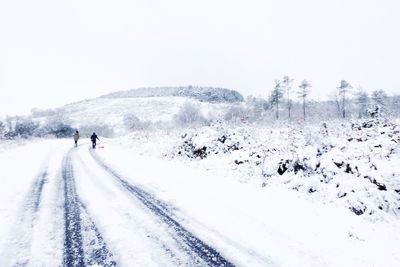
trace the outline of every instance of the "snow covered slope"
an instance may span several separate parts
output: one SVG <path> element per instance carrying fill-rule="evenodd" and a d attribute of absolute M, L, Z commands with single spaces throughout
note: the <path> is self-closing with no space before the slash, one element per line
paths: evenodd
<path fill-rule="evenodd" d="M 43 112 L 44 111 L 35 112 L 34 115 L 37 119 L 45 120 L 53 115 L 62 115 L 72 122 L 73 126 L 78 127 L 81 125 L 102 124 L 107 124 L 111 126 L 122 127 L 123 117 L 128 114 L 133 114 L 142 121 L 148 121 L 153 122 L 162 121 L 166 122 L 172 120 L 174 116 L 185 103 L 199 107 L 203 115 L 207 118 L 214 118 L 223 116 L 230 105 L 226 103 L 217 103 L 203 102 L 193 99 L 185 97 L 130 97 L 128 98 L 102 97 L 69 104 L 56 110 Z"/>
<path fill-rule="evenodd" d="M 89 99 L 69 104 L 59 108 L 47 110 L 33 109 L 32 114 L 36 120 L 45 121 L 56 116 L 62 116 L 67 119 L 69 123 L 76 127 L 84 125 L 105 124 L 112 127 L 122 128 L 123 120 L 125 115 L 133 115 L 142 121 L 153 122 L 169 122 L 176 115 L 181 107 L 185 104 L 199 108 L 203 116 L 207 119 L 213 119 L 222 117 L 226 112 L 232 103 L 239 103 L 243 101 L 243 96 L 236 91 L 223 88 L 187 86 L 185 87 L 172 87 L 142 88 L 111 93 L 97 98 Z"/>

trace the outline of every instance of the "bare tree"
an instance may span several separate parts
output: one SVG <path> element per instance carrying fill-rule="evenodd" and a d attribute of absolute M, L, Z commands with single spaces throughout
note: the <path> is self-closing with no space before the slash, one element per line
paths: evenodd
<path fill-rule="evenodd" d="M 0 139 L 3 138 L 3 137 L 6 132 L 6 128 L 5 124 L 1 121 L 0 122 Z"/>
<path fill-rule="evenodd" d="M 249 119 L 248 109 L 247 111 L 243 106 L 239 105 L 232 105 L 227 111 L 224 116 L 224 120 L 229 121 L 238 122 L 242 122 Z"/>
<path fill-rule="evenodd" d="M 123 123 L 126 129 L 132 131 L 145 130 L 143 129 L 149 128 L 150 124 L 150 123 L 145 121 L 141 121 L 138 117 L 133 114 L 127 114 L 123 116 Z"/>
<path fill-rule="evenodd" d="M 279 105 L 283 97 L 283 93 L 281 81 L 279 80 L 275 80 L 275 86 L 272 92 L 271 91 L 270 100 L 271 106 L 272 106 L 276 108 L 276 119 L 279 119 Z"/>
<path fill-rule="evenodd" d="M 357 91 L 356 100 L 358 108 L 358 117 L 360 118 L 364 117 L 367 113 L 368 105 L 369 98 L 367 92 L 360 87 L 358 87 Z"/>
<path fill-rule="evenodd" d="M 400 116 L 400 108 L 399 110 L 400 104 L 400 95 L 396 94 L 394 95 L 393 95 L 390 102 L 391 114 L 395 116 Z"/>
<path fill-rule="evenodd" d="M 346 110 L 347 96 L 349 92 L 353 87 L 346 81 L 345 80 L 341 80 L 340 85 L 341 86 L 337 87 L 341 101 L 340 106 L 343 119 L 344 118 L 346 118 Z"/>
<path fill-rule="evenodd" d="M 177 114 L 175 114 L 174 118 L 177 123 L 181 126 L 185 126 L 198 124 L 199 125 L 203 124 L 207 121 L 206 120 L 203 115 L 199 106 L 195 105 L 191 102 L 186 102 L 179 110 Z"/>
<path fill-rule="evenodd" d="M 378 106 L 381 111 L 381 112 L 386 113 L 387 109 L 388 102 L 388 96 L 384 90 L 376 90 L 372 92 L 371 97 L 374 104 Z"/>
<path fill-rule="evenodd" d="M 303 80 L 301 84 L 299 86 L 300 90 L 298 92 L 298 96 L 301 100 L 302 98 L 303 119 L 305 122 L 306 118 L 306 104 L 307 98 L 310 92 L 310 88 L 313 86 L 306 80 Z"/>
<path fill-rule="evenodd" d="M 9 132 L 13 131 L 14 126 L 17 119 L 17 116 L 8 116 L 4 119 L 6 120 L 7 129 Z"/>
<path fill-rule="evenodd" d="M 287 100 L 288 118 L 290 121 L 291 117 L 291 110 L 293 105 L 292 104 L 291 96 L 291 92 L 293 81 L 295 79 L 293 79 L 286 75 L 286 76 L 283 77 L 282 84 L 282 89 L 283 87 L 285 94 L 286 92 Z"/>

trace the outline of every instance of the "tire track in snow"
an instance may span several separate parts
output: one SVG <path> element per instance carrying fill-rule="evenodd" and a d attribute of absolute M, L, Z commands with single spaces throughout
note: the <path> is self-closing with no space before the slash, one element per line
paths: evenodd
<path fill-rule="evenodd" d="M 63 161 L 62 176 L 64 184 L 64 214 L 65 226 L 64 257 L 64 266 L 84 266 L 84 257 L 82 237 L 81 230 L 81 222 L 79 205 L 76 192 L 70 155 L 70 151 Z"/>
<path fill-rule="evenodd" d="M 162 249 L 164 253 L 168 256 L 174 266 L 199 266 L 194 263 L 193 258 L 187 258 L 187 253 L 183 256 L 181 251 L 177 248 L 171 246 L 170 242 L 164 240 L 156 233 L 141 223 L 133 222 L 132 227 L 144 233 L 145 236 L 150 239 L 160 248 Z M 78 154 L 76 159 L 82 169 L 87 175 L 91 177 L 95 177 L 97 175 L 92 173 L 88 167 L 88 164 L 82 161 Z M 120 189 L 120 185 L 116 184 L 118 193 Z M 119 207 L 112 207 L 116 210 L 120 211 Z M 105 189 L 103 184 L 99 188 Z M 122 217 L 126 217 L 126 213 L 123 213 Z M 131 217 L 136 217 L 133 213 Z M 96 183 L 97 187 L 100 183 Z M 177 240 L 172 237 L 175 242 Z M 100 166 L 101 170 L 103 170 Z"/>
<path fill-rule="evenodd" d="M 82 211 L 81 213 L 82 221 L 85 222 L 83 227 L 84 231 L 83 230 L 84 236 L 84 247 L 88 250 L 87 254 L 86 265 L 104 266 L 109 267 L 116 266 L 116 263 L 113 259 L 113 255 L 109 250 L 100 232 L 93 221 L 90 217 L 88 212 L 84 204 L 79 201 L 80 206 Z"/>
<path fill-rule="evenodd" d="M 33 231 L 39 208 L 41 201 L 43 188 L 47 180 L 48 173 L 47 172 L 47 168 L 44 168 L 35 179 L 26 197 L 19 216 L 16 222 L 8 245 L 2 255 L 9 260 L 9 264 L 12 266 L 26 266 L 29 262 L 30 254 L 29 250 L 31 245 Z"/>
<path fill-rule="evenodd" d="M 101 160 L 93 149 L 89 149 L 90 153 L 98 164 L 107 172 L 118 181 L 120 185 L 124 188 L 139 200 L 153 213 L 166 224 L 173 229 L 181 245 L 188 248 L 188 252 L 192 252 L 209 266 L 235 266 L 226 259 L 217 251 L 198 238 L 196 236 L 186 229 L 178 222 L 174 219 L 169 211 L 168 206 L 147 192 L 137 186 L 130 184 L 119 174 Z M 199 261 L 197 261 L 198 266 L 204 265 Z"/>
<path fill-rule="evenodd" d="M 45 184 L 46 182 L 47 184 L 47 178 L 48 174 L 46 169 L 42 174 L 40 174 L 37 180 L 34 185 L 32 192 L 33 202 L 33 210 L 35 214 L 38 212 L 38 211 L 42 196 L 43 188 Z"/>
<path fill-rule="evenodd" d="M 116 264 L 113 260 L 113 255 L 107 247 L 100 233 L 87 212 L 86 208 L 80 201 L 76 192 L 75 179 L 73 173 L 73 169 L 71 161 L 71 150 L 63 160 L 62 175 L 64 186 L 64 219 L 65 223 L 64 228 L 65 233 L 64 248 L 64 254 L 63 265 L 69 267 L 76 267 L 96 265 L 97 266 L 116 266 Z"/>

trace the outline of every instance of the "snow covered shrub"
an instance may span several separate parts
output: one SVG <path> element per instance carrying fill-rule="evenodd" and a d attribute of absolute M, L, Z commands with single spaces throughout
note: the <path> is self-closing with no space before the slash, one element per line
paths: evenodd
<path fill-rule="evenodd" d="M 176 115 L 175 114 L 174 119 L 178 125 L 182 126 L 195 125 L 204 125 L 206 121 L 206 120 L 202 114 L 200 108 L 192 103 L 188 102 L 186 102 L 180 109 Z"/>
<path fill-rule="evenodd" d="M 123 123 L 126 129 L 130 131 L 135 131 L 142 130 L 146 129 L 150 127 L 150 123 L 141 121 L 138 117 L 132 114 L 126 114 L 123 118 Z"/>
<path fill-rule="evenodd" d="M 236 105 L 232 105 L 227 111 L 224 116 L 224 120 L 234 122 L 239 122 L 243 121 L 248 118 L 246 109 L 242 106 Z"/>
<path fill-rule="evenodd" d="M 6 128 L 5 124 L 1 121 L 0 122 L 0 139 L 4 138 L 4 134 L 6 133 Z"/>
<path fill-rule="evenodd" d="M 312 144 L 310 148 L 300 146 L 296 153 L 300 155 L 296 161 L 288 159 L 281 161 L 278 172 L 287 178 L 285 184 L 290 188 L 316 196 L 324 201 L 336 201 L 341 203 L 357 215 L 367 215 L 375 219 L 386 215 L 384 214 L 400 215 L 400 199 L 395 193 L 400 184 L 400 173 L 393 167 L 399 163 L 398 146 L 400 136 L 396 125 L 386 121 L 373 120 L 367 121 L 353 122 L 351 128 L 340 126 L 335 130 L 336 134 L 332 137 L 323 138 L 321 142 Z M 275 179 L 271 179 L 271 183 L 280 183 Z M 304 153 L 305 148 L 308 152 Z"/>
<path fill-rule="evenodd" d="M 258 128 L 246 127 L 229 128 L 225 125 L 219 124 L 209 127 L 204 127 L 186 133 L 172 151 L 172 156 L 187 159 L 189 163 L 193 159 L 202 159 L 194 161 L 208 169 L 221 169 L 224 173 L 228 171 L 230 176 L 235 176 L 242 181 L 259 180 L 262 186 L 278 186 L 297 191 L 307 198 L 317 199 L 318 201 L 338 203 L 356 215 L 363 216 L 372 220 L 384 219 L 388 216 L 400 216 L 400 172 L 397 167 L 400 163 L 400 127 L 392 122 L 382 119 L 365 120 L 350 122 L 332 122 L 322 125 L 294 126 L 290 128 L 286 126 Z"/>
<path fill-rule="evenodd" d="M 327 123 L 325 122 L 323 122 L 320 129 L 320 133 L 323 137 L 327 137 L 329 133 Z"/>
<path fill-rule="evenodd" d="M 48 119 L 47 121 L 34 131 L 34 136 L 39 137 L 53 136 L 54 137 L 61 138 L 72 137 L 73 134 L 75 130 L 70 124 L 69 121 L 64 114 L 60 113 L 58 113 L 53 116 L 49 118 Z"/>
<path fill-rule="evenodd" d="M 188 134 L 187 133 L 182 136 L 182 142 L 177 149 L 176 155 L 187 156 L 185 157 L 192 158 L 198 158 L 202 159 L 206 157 L 209 152 L 206 146 L 200 144 L 196 144 L 195 140 L 193 140 L 194 135 Z"/>
<path fill-rule="evenodd" d="M 381 109 L 379 105 L 375 104 L 375 105 L 370 106 L 367 110 L 368 115 L 372 118 L 377 118 L 381 116 Z"/>
<path fill-rule="evenodd" d="M 261 98 L 257 98 L 249 96 L 246 100 L 246 107 L 248 115 L 250 121 L 257 121 L 264 120 L 266 116 L 266 111 L 271 109 L 270 104 L 270 102 L 266 100 Z"/>
<path fill-rule="evenodd" d="M 198 130 L 194 130 L 184 134 L 182 138 L 175 148 L 172 157 L 181 156 L 194 159 L 204 159 L 210 155 L 225 154 L 229 154 L 241 150 L 246 143 L 246 140 L 250 134 L 248 132 L 239 134 L 234 131 L 221 131 L 221 129 L 217 127 L 203 127 Z M 245 162 L 240 156 L 234 160 L 235 164 L 239 165 Z"/>
<path fill-rule="evenodd" d="M 35 131 L 39 126 L 40 125 L 32 120 L 33 119 L 27 118 L 20 118 L 16 123 L 14 129 L 14 136 L 18 136 L 24 138 L 32 137 Z"/>
<path fill-rule="evenodd" d="M 72 136 L 74 132 L 76 130 L 73 128 L 68 124 L 64 122 L 58 121 L 51 121 L 46 123 L 43 127 L 37 129 L 36 133 L 35 131 L 35 136 L 36 136 L 42 137 L 50 135 L 59 138 L 73 137 Z"/>

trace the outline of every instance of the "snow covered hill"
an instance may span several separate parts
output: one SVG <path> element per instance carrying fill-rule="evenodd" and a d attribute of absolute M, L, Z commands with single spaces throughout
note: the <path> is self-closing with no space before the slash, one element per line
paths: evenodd
<path fill-rule="evenodd" d="M 173 87 L 168 94 L 159 94 L 156 92 L 163 91 L 159 88 L 151 89 L 140 89 L 113 93 L 97 98 L 84 100 L 66 105 L 57 109 L 45 110 L 33 109 L 32 114 L 35 120 L 43 122 L 50 120 L 56 117 L 61 117 L 74 127 L 79 128 L 83 127 L 102 126 L 112 127 L 115 133 L 119 133 L 124 132 L 124 116 L 133 116 L 137 118 L 142 122 L 148 122 L 153 123 L 162 122 L 167 123 L 172 121 L 182 107 L 186 105 L 198 109 L 203 117 L 208 120 L 222 118 L 231 106 L 232 102 L 240 104 L 243 98 L 239 93 L 225 89 L 218 89 L 208 88 L 200 90 L 199 88 Z"/>
<path fill-rule="evenodd" d="M 173 117 L 186 102 L 192 105 L 197 105 L 205 116 L 219 116 L 223 115 L 229 105 L 222 103 L 214 103 L 202 102 L 184 97 L 152 97 L 112 98 L 102 97 L 70 104 L 60 108 L 65 112 L 64 114 L 76 124 L 83 124 L 101 122 L 105 122 L 111 125 L 117 125 L 122 123 L 123 115 L 132 114 L 136 116 L 141 120 L 154 122 L 161 121 L 170 121 Z"/>

